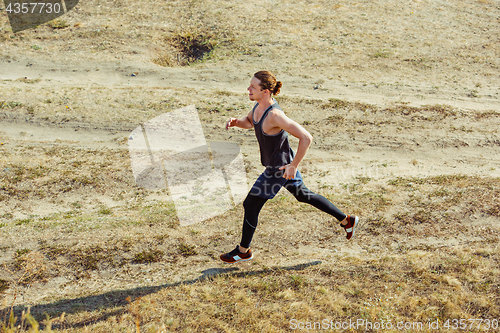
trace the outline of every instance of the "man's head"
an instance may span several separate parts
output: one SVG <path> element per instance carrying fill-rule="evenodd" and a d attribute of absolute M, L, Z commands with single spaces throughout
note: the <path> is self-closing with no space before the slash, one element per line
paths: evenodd
<path fill-rule="evenodd" d="M 276 80 L 276 78 L 271 72 L 267 71 L 260 71 L 255 74 L 251 81 L 248 89 L 249 93 L 249 97 L 251 101 L 256 101 L 260 100 L 264 98 L 269 98 L 273 95 L 278 95 L 282 86 L 282 82 Z"/>

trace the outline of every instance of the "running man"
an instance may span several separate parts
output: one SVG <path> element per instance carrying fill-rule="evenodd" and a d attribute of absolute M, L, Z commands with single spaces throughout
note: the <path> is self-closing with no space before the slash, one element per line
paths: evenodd
<path fill-rule="evenodd" d="M 241 242 L 234 250 L 220 256 L 221 260 L 228 263 L 251 260 L 253 256 L 250 244 L 257 226 L 259 213 L 266 201 L 273 198 L 283 186 L 299 201 L 307 203 L 336 218 L 347 233 L 346 238 L 351 240 L 360 219 L 356 216 L 345 215 L 326 198 L 311 191 L 304 184 L 298 166 L 304 157 L 313 139 L 310 133 L 300 125 L 286 116 L 272 95 L 279 95 L 282 84 L 273 74 L 267 71 L 259 71 L 253 75 L 248 88 L 249 99 L 256 102 L 251 112 L 241 119 L 231 118 L 226 124 L 226 130 L 234 126 L 246 129 L 254 128 L 259 145 L 262 165 L 267 168 L 255 182 L 243 203 L 244 211 L 244 218 Z M 296 155 L 290 147 L 287 132 L 299 139 Z"/>

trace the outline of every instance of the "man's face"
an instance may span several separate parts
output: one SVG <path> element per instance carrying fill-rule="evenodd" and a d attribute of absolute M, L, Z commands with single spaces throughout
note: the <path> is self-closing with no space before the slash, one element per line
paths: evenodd
<path fill-rule="evenodd" d="M 249 91 L 249 99 L 252 101 L 256 101 L 261 100 L 264 96 L 266 90 L 262 90 L 260 86 L 260 80 L 255 77 L 253 77 L 250 82 L 250 86 L 246 89 Z"/>

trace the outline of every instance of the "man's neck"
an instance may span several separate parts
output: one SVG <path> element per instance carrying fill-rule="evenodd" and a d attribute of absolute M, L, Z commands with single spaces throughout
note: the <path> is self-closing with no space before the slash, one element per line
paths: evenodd
<path fill-rule="evenodd" d="M 264 98 L 260 100 L 257 101 L 260 107 L 266 109 L 274 103 L 272 97 L 268 97 L 270 98 Z"/>

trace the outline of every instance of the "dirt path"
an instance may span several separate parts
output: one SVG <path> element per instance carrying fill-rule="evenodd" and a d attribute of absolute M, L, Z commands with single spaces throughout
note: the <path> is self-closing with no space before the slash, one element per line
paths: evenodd
<path fill-rule="evenodd" d="M 102 86 L 109 87 L 157 87 L 165 89 L 176 87 L 190 88 L 196 91 L 210 93 L 218 90 L 229 91 L 237 94 L 244 93 L 248 85 L 248 78 L 253 73 L 243 72 L 233 64 L 220 68 L 215 67 L 197 68 L 164 68 L 148 62 L 132 62 L 124 60 L 115 62 L 82 62 L 66 63 L 62 61 L 54 62 L 36 58 L 17 57 L 17 60 L 0 60 L 0 79 L 4 80 L 3 84 L 7 89 L 25 87 L 24 83 L 14 81 L 23 78 L 41 81 L 37 85 L 54 89 L 71 86 L 80 87 Z M 284 93 L 289 96 L 296 96 L 301 98 L 322 99 L 327 100 L 333 98 L 349 101 L 385 106 L 397 104 L 407 104 L 411 106 L 442 104 L 461 109 L 484 110 L 495 110 L 499 104 L 500 92 L 496 86 L 482 88 L 480 95 L 471 98 L 470 91 L 446 87 L 437 88 L 426 82 L 402 82 L 398 84 L 386 84 L 374 82 L 352 82 L 341 79 L 328 79 L 306 78 L 299 76 L 282 75 L 280 79 L 285 85 Z M 4 82 L 9 79 L 15 82 Z"/>

